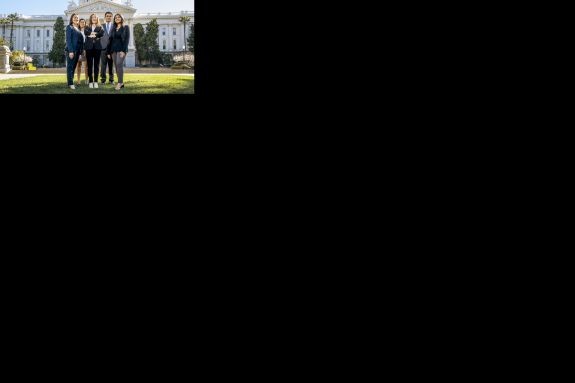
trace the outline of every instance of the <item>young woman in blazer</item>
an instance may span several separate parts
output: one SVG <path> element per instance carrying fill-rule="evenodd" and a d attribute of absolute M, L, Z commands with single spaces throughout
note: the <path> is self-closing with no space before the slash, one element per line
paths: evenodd
<path fill-rule="evenodd" d="M 126 56 L 128 52 L 128 48 L 130 37 L 130 31 L 128 26 L 124 24 L 124 19 L 121 14 L 116 14 L 114 17 L 114 27 L 110 36 L 107 50 L 108 54 L 108 58 L 112 58 L 115 65 L 118 81 L 115 90 L 119 90 L 124 87 L 123 78 L 123 67 Z"/>
<path fill-rule="evenodd" d="M 77 14 L 71 14 L 69 25 L 66 28 L 66 47 L 65 51 L 67 60 L 67 82 L 70 89 L 75 89 L 73 82 L 74 73 L 79 57 L 82 53 L 83 49 L 83 34 L 79 30 L 79 18 Z"/>
<path fill-rule="evenodd" d="M 86 52 L 84 49 L 78 60 L 76 73 L 77 75 L 77 81 L 76 85 L 80 85 L 81 74 L 84 70 L 85 74 L 85 82 L 87 85 L 88 81 L 88 72 L 87 65 Z M 79 28 L 80 32 L 84 33 L 84 31 L 86 24 L 85 19 L 79 19 Z M 84 45 L 86 40 L 86 36 L 84 35 L 83 34 L 84 40 Z"/>
<path fill-rule="evenodd" d="M 86 43 L 85 47 L 86 51 L 90 88 L 98 88 L 98 84 L 99 68 L 101 52 L 100 38 L 104 35 L 104 30 L 100 25 L 100 21 L 96 14 L 91 14 L 89 20 L 88 24 L 84 31 L 86 38 Z"/>

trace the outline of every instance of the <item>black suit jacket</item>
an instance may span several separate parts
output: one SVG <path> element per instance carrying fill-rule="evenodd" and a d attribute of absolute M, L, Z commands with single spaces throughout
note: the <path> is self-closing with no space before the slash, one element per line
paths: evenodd
<path fill-rule="evenodd" d="M 84 34 L 86 35 L 86 40 L 84 45 L 84 49 L 88 50 L 95 49 L 101 50 L 100 38 L 103 36 L 104 32 L 103 28 L 101 26 L 97 26 L 93 29 L 96 34 L 96 38 L 92 38 L 88 37 L 92 32 L 92 28 L 87 26 L 84 30 Z"/>
<path fill-rule="evenodd" d="M 120 52 L 122 51 L 127 54 L 128 53 L 128 49 L 130 38 L 130 31 L 128 26 L 122 26 L 118 31 L 113 27 L 107 49 L 107 54 L 111 54 L 113 52 Z"/>

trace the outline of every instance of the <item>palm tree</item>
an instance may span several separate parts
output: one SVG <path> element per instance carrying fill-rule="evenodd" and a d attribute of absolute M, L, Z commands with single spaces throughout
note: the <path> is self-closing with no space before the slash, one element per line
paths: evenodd
<path fill-rule="evenodd" d="M 12 50 L 14 49 L 13 44 L 13 36 L 14 22 L 20 20 L 16 12 L 7 16 L 7 20 L 11 23 L 10 42 L 10 50 Z"/>
<path fill-rule="evenodd" d="M 6 25 L 10 23 L 6 18 L 0 18 L 0 25 L 4 26 L 3 27 L 3 34 L 2 36 L 5 40 L 6 26 Z"/>
<path fill-rule="evenodd" d="M 187 47 L 186 34 L 186 23 L 190 22 L 191 21 L 191 17 L 189 16 L 181 16 L 179 19 L 179 21 L 184 23 L 184 43 Z M 185 55 L 185 51 L 184 50 L 184 55 Z M 184 62 L 185 60 L 185 56 L 184 57 Z"/>

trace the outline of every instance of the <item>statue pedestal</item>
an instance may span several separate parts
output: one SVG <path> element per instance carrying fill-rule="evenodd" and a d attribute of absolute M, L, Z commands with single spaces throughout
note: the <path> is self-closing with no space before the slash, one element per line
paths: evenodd
<path fill-rule="evenodd" d="M 0 73 L 7 73 L 11 70 L 9 62 L 9 57 L 11 53 L 9 47 L 5 46 L 0 46 Z"/>

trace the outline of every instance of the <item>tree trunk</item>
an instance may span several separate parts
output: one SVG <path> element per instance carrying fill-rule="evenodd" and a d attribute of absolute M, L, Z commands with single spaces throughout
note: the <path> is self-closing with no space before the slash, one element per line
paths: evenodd
<path fill-rule="evenodd" d="M 10 50 L 14 50 L 13 43 L 13 31 L 14 25 L 13 27 L 14 22 L 13 20 L 11 25 L 10 42 Z"/>
<path fill-rule="evenodd" d="M 184 20 L 184 46 L 187 47 L 186 32 L 186 23 Z M 183 60 L 185 63 L 185 51 L 184 49 L 184 55 Z"/>

